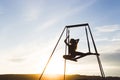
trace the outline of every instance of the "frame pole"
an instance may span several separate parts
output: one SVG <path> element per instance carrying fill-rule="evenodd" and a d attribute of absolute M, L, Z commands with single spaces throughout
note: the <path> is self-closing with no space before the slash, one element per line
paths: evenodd
<path fill-rule="evenodd" d="M 46 69 L 48 64 L 51 59 L 53 54 L 56 49 L 59 42 L 66 28 L 67 27 L 65 27 L 62 32 L 54 48 L 50 57 L 49 57 L 48 61 L 45 66 L 42 73 L 41 72 L 41 77 L 40 75 L 39 80 L 41 80 L 42 77 Z"/>
<path fill-rule="evenodd" d="M 100 59 L 98 55 L 96 55 L 98 62 L 101 74 L 102 78 L 105 78 L 105 76 L 102 65 Z M 93 44 L 96 54 L 98 54 L 98 53 L 95 43 L 91 30 L 89 24 L 88 27 L 92 40 Z"/>
<path fill-rule="evenodd" d="M 65 26 L 68 28 L 79 27 L 87 26 L 89 24 L 87 23 L 83 23 L 85 24 L 81 24 L 71 25 Z"/>

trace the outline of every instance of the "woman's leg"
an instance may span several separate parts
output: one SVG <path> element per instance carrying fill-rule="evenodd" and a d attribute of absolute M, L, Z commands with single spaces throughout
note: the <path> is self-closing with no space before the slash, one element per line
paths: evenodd
<path fill-rule="evenodd" d="M 70 59 L 70 58 L 74 58 L 76 56 L 72 55 L 63 55 L 63 58 Z"/>
<path fill-rule="evenodd" d="M 77 59 L 84 57 L 88 55 L 98 55 L 99 57 L 99 54 L 97 53 L 91 53 L 89 52 L 85 53 L 79 52 L 75 52 L 75 53 L 77 57 L 74 58 Z"/>
<path fill-rule="evenodd" d="M 74 59 L 78 59 L 84 57 L 88 55 L 87 53 L 79 52 L 78 52 L 73 53 L 77 55 L 76 56 Z"/>
<path fill-rule="evenodd" d="M 77 56 L 82 56 L 86 55 L 86 53 L 80 52 L 75 52 L 73 53 Z"/>

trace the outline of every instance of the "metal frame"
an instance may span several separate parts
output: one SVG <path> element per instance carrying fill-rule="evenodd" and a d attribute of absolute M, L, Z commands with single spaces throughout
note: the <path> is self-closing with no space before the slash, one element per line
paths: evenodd
<path fill-rule="evenodd" d="M 83 23 L 85 24 L 81 24 L 71 25 L 67 25 L 66 28 L 80 27 L 86 26 L 90 25 L 87 23 Z"/>
<path fill-rule="evenodd" d="M 52 56 L 54 53 L 59 43 L 59 42 L 61 39 L 64 33 L 64 32 L 66 28 L 66 38 L 68 34 L 69 36 L 69 32 L 68 29 L 71 28 L 81 27 L 85 27 L 86 35 L 88 46 L 89 53 L 90 51 L 91 53 L 90 49 L 90 45 L 89 41 L 88 32 L 89 30 L 90 37 L 91 37 L 94 48 L 96 54 L 98 54 L 98 53 L 94 39 L 89 25 L 88 23 L 83 23 L 85 24 L 70 25 L 65 26 L 65 27 L 62 32 L 52 52 L 52 53 L 49 58 L 48 61 L 45 66 L 42 73 L 41 72 L 41 77 L 40 75 L 39 80 L 41 80 L 44 73 L 47 67 L 47 66 L 49 63 L 52 57 Z M 98 62 L 98 66 L 99 64 L 100 72 L 103 80 L 104 78 L 105 80 L 105 76 L 104 72 L 100 59 L 98 55 L 96 55 Z M 64 66 L 64 80 L 65 80 L 66 68 L 66 61 L 65 59 Z M 67 52 L 67 48 L 65 45 L 65 55 Z"/>
<path fill-rule="evenodd" d="M 84 23 L 84 24 L 70 25 L 66 26 L 66 28 L 72 28 L 81 27 L 85 27 L 86 35 L 88 47 L 88 51 L 91 52 L 90 47 L 89 39 L 88 34 L 88 30 L 90 35 L 90 36 L 92 40 L 93 46 L 94 46 L 95 54 L 99 54 L 98 53 L 97 48 L 92 34 L 90 27 L 88 23 Z M 100 71 L 102 78 L 105 78 L 104 70 L 103 69 L 100 58 L 98 55 L 96 55 L 98 62 L 98 66 L 99 64 Z"/>

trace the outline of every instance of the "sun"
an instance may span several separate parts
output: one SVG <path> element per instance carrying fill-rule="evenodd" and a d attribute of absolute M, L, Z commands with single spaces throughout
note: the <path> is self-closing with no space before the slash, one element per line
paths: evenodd
<path fill-rule="evenodd" d="M 64 72 L 64 61 L 63 60 L 61 61 L 58 60 L 58 61 L 55 59 L 51 60 L 51 61 L 48 65 L 46 70 L 46 74 L 63 74 Z"/>
<path fill-rule="evenodd" d="M 44 72 L 44 74 L 64 74 L 64 60 L 62 56 L 60 53 L 55 53 L 50 60 Z M 37 68 L 36 70 L 38 70 L 36 72 L 41 74 L 43 71 L 46 65 L 49 58 L 49 55 L 45 55 L 39 58 L 39 63 L 35 65 L 38 65 L 36 68 Z M 39 64 L 39 65 L 38 64 Z"/>

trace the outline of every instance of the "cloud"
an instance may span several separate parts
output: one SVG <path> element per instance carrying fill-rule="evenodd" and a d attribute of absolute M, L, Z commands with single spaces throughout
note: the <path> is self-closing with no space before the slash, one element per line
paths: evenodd
<path fill-rule="evenodd" d="M 9 61 L 14 62 L 22 62 L 27 58 L 19 57 L 11 57 L 13 58 L 9 59 Z"/>
<path fill-rule="evenodd" d="M 33 7 L 29 7 L 25 9 L 23 13 L 24 20 L 27 21 L 33 21 L 38 19 L 40 12 L 39 8 Z"/>
<path fill-rule="evenodd" d="M 81 11 L 86 10 L 88 7 L 92 6 L 97 0 L 92 0 L 93 1 L 85 0 L 83 1 L 81 0 L 80 2 L 78 1 L 78 3 L 83 3 L 83 4 L 81 4 L 79 6 L 71 7 L 66 10 L 65 10 L 66 12 L 60 13 L 64 15 L 64 17 L 68 17 L 69 16 L 75 15 L 76 13 L 79 13 L 80 14 Z M 84 2 L 84 3 L 83 2 Z"/>
<path fill-rule="evenodd" d="M 105 54 L 109 54 L 116 53 L 116 51 L 120 49 L 120 45 L 119 47 L 120 43 L 120 40 L 118 39 L 108 39 L 104 40 L 102 42 L 102 39 L 100 43 L 100 41 L 97 42 L 98 46 L 98 51 L 104 55 Z"/>
<path fill-rule="evenodd" d="M 119 42 L 120 40 L 120 38 L 114 38 L 110 39 L 106 38 L 98 38 L 94 41 L 100 42 L 103 41 L 116 42 L 116 41 Z"/>
<path fill-rule="evenodd" d="M 108 39 L 106 38 L 98 38 L 94 41 L 98 41 L 96 42 L 101 41 L 108 41 Z"/>
<path fill-rule="evenodd" d="M 117 50 L 113 52 L 110 54 L 105 54 L 102 56 L 104 61 L 108 63 L 112 63 L 113 65 L 113 63 L 119 65 L 120 67 L 120 64 L 118 64 L 120 60 L 120 49 L 117 49 Z"/>
<path fill-rule="evenodd" d="M 74 15 L 79 12 L 79 13 L 83 10 L 84 10 L 90 6 L 95 3 L 96 0 L 95 0 L 88 2 L 79 6 L 71 7 L 69 6 L 71 5 L 67 5 L 70 7 L 66 7 L 66 5 L 60 6 L 62 5 L 55 6 L 58 8 L 55 8 L 55 11 L 54 8 L 52 9 L 56 12 L 52 12 L 52 11 L 47 13 L 50 13 L 43 18 L 46 19 L 46 16 L 50 16 L 49 17 L 45 22 L 38 24 L 38 27 L 35 29 L 38 31 L 49 28 L 49 27 L 53 26 L 61 21 L 63 21 L 69 17 L 73 16 Z M 47 10 L 47 9 L 49 9 L 44 6 L 42 6 L 43 8 Z M 43 12 L 44 14 L 44 11 Z"/>
<path fill-rule="evenodd" d="M 41 0 L 41 4 L 39 1 L 37 2 L 33 0 L 27 0 L 22 2 L 24 3 L 22 5 L 21 3 L 22 17 L 25 21 L 33 21 L 38 19 L 40 14 L 42 11 L 42 9 L 40 5 L 41 5 L 42 1 Z M 39 6 L 38 4 L 39 2 Z"/>
<path fill-rule="evenodd" d="M 41 24 L 38 24 L 38 26 L 35 31 L 37 31 L 37 32 L 48 28 L 55 25 L 55 23 L 56 25 L 59 20 L 59 18 L 52 17 L 54 18 L 50 19 L 47 21 Z"/>
<path fill-rule="evenodd" d="M 32 21 L 37 19 L 39 15 L 39 13 L 40 13 L 38 9 L 34 8 L 30 8 L 32 9 L 28 9 L 25 13 L 24 16 L 26 21 Z"/>
<path fill-rule="evenodd" d="M 120 41 L 120 38 L 114 38 L 110 41 Z"/>
<path fill-rule="evenodd" d="M 109 75 L 109 76 L 112 75 L 112 76 L 115 75 L 115 76 L 118 75 L 119 75 L 120 67 L 119 68 L 120 64 L 119 65 L 120 57 L 120 49 L 119 49 L 115 50 L 115 51 L 110 53 L 109 51 L 110 54 L 104 54 L 101 56 L 102 64 L 103 62 L 103 67 L 105 71 L 106 75 L 110 74 Z M 117 72 L 118 72 L 118 73 L 117 74 Z"/>
<path fill-rule="evenodd" d="M 98 27 L 95 29 L 99 32 L 112 32 L 119 31 L 120 29 L 120 25 L 108 25 L 104 26 Z"/>

